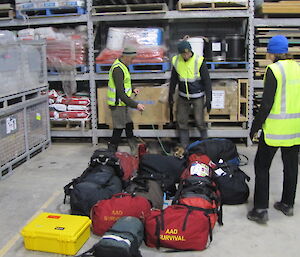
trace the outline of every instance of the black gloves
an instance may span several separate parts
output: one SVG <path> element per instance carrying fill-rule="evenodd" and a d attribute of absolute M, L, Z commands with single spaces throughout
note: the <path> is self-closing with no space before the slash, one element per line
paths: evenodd
<path fill-rule="evenodd" d="M 250 140 L 252 141 L 256 132 L 257 132 L 253 127 L 252 125 L 250 132 L 249 137 L 250 135 Z"/>
<path fill-rule="evenodd" d="M 211 109 L 211 102 L 209 101 L 208 100 L 205 104 L 205 106 L 207 110 L 208 113 L 210 113 Z"/>

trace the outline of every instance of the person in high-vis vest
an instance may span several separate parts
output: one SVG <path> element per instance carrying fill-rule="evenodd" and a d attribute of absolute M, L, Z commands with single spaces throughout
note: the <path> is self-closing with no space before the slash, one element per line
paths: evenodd
<path fill-rule="evenodd" d="M 189 143 L 189 114 L 193 107 L 193 113 L 197 128 L 199 129 L 201 138 L 206 138 L 207 136 L 206 125 L 204 121 L 204 108 L 206 107 L 208 112 L 210 112 L 212 95 L 211 82 L 207 66 L 204 57 L 196 55 L 192 50 L 190 43 L 186 40 L 182 40 L 177 45 L 179 54 L 172 58 L 172 67 L 169 92 L 169 103 L 172 107 L 174 102 L 173 96 L 177 85 L 178 85 L 178 98 L 176 112 L 176 118 L 179 131 L 179 135 L 180 145 L 185 148 Z"/>
<path fill-rule="evenodd" d="M 265 224 L 268 220 L 269 192 L 269 171 L 274 155 L 279 147 L 281 150 L 281 155 L 283 163 L 283 187 L 280 201 L 274 203 L 274 208 L 287 216 L 293 216 L 295 198 L 297 185 L 298 167 L 298 158 L 300 139 L 300 66 L 296 61 L 292 60 L 288 53 L 288 39 L 280 34 L 271 38 L 268 43 L 267 52 L 267 58 L 274 62 L 267 66 L 264 78 L 264 88 L 263 97 L 260 109 L 253 122 L 250 133 L 251 141 L 260 129 L 261 132 L 254 164 L 255 171 L 254 207 L 247 215 L 248 219 L 260 223 Z"/>
<path fill-rule="evenodd" d="M 130 111 L 129 107 L 134 108 L 142 112 L 145 108 L 143 104 L 138 103 L 131 98 L 132 94 L 139 94 L 139 89 L 133 89 L 131 83 L 131 78 L 130 73 L 128 67 L 136 56 L 136 49 L 133 45 L 123 48 L 122 56 L 113 63 L 109 71 L 109 78 L 107 94 L 107 103 L 111 111 L 112 118 L 113 124 L 113 132 L 112 137 L 108 145 L 108 150 L 113 151 L 117 151 L 118 146 L 121 140 L 121 135 L 124 128 L 125 132 L 132 154 L 136 154 L 137 146 L 137 141 L 133 133 L 133 123 L 131 118 Z"/>

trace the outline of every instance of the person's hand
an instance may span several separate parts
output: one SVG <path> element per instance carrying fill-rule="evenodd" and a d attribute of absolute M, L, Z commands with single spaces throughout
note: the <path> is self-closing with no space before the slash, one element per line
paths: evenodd
<path fill-rule="evenodd" d="M 253 126 L 250 131 L 249 137 L 250 135 L 250 139 L 253 143 L 253 139 L 257 131 L 256 132 L 253 128 Z"/>
<path fill-rule="evenodd" d="M 134 94 L 137 94 L 135 95 L 139 94 L 140 90 L 136 88 L 136 89 L 133 90 Z"/>
<path fill-rule="evenodd" d="M 137 110 L 142 111 L 144 111 L 145 107 L 143 104 L 138 104 L 137 106 Z"/>
<path fill-rule="evenodd" d="M 211 102 L 209 101 L 207 101 L 205 105 L 207 109 L 207 112 L 210 113 L 211 109 Z"/>

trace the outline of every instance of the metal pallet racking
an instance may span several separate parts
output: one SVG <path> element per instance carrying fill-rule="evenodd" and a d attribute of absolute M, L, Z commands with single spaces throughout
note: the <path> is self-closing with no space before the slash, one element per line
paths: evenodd
<path fill-rule="evenodd" d="M 211 72 L 211 78 L 215 79 L 234 78 L 245 78 L 249 79 L 249 121 L 252 121 L 252 113 L 253 75 L 254 31 L 253 23 L 254 21 L 254 7 L 253 0 L 249 0 L 249 8 L 244 10 L 218 10 L 196 11 L 179 11 L 171 10 L 164 13 L 148 14 L 133 14 L 119 15 L 97 16 L 92 16 L 92 0 L 86 0 L 87 14 L 79 16 L 75 16 L 40 18 L 21 20 L 0 21 L 0 28 L 12 28 L 17 29 L 23 27 L 44 25 L 73 24 L 86 24 L 88 29 L 88 40 L 89 72 L 86 74 L 79 74 L 75 77 L 77 81 L 88 81 L 90 86 L 90 91 L 92 115 L 92 128 L 88 131 L 52 131 L 51 135 L 57 137 L 87 137 L 92 138 L 93 145 L 97 145 L 99 137 L 111 137 L 111 130 L 105 129 L 98 129 L 97 118 L 96 80 L 106 81 L 108 77 L 107 74 L 95 74 L 94 65 L 95 56 L 94 43 L 94 26 L 99 23 L 116 21 L 121 22 L 140 21 L 138 22 L 149 21 L 163 21 L 168 24 L 177 21 L 195 20 L 199 21 L 203 19 L 210 20 L 219 20 L 217 19 L 228 20 L 238 18 L 245 20 L 247 25 L 248 47 L 248 60 L 250 64 L 248 71 L 239 71 Z M 248 138 L 248 128 L 229 128 L 210 129 L 207 134 L 212 137 L 229 137 Z M 134 134 L 144 137 L 153 137 L 157 136 L 176 137 L 176 132 L 174 129 L 170 130 L 146 130 L 136 130 Z M 149 74 L 133 74 L 131 79 L 136 80 L 154 79 L 159 80 L 167 80 L 170 76 L 170 72 L 165 73 Z M 59 76 L 48 76 L 48 81 L 60 81 Z M 199 135 L 195 129 L 191 129 L 191 135 L 195 137 Z M 171 8 L 174 2 L 166 0 Z M 123 0 L 125 5 L 127 0 Z"/>

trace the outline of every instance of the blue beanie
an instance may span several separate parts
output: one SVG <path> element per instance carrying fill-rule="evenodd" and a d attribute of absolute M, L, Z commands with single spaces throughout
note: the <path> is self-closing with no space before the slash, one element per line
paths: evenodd
<path fill-rule="evenodd" d="M 288 53 L 288 41 L 286 37 L 282 35 L 276 35 L 269 40 L 267 48 L 267 52 L 273 54 L 281 54 Z"/>
<path fill-rule="evenodd" d="M 181 53 L 191 52 L 192 50 L 192 48 L 189 42 L 185 40 L 181 41 L 180 41 L 177 46 L 178 47 L 178 51 L 181 55 Z"/>

